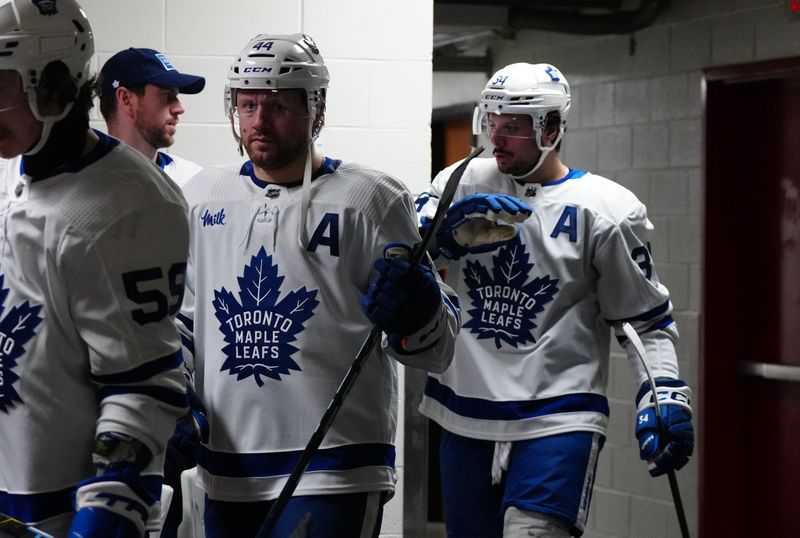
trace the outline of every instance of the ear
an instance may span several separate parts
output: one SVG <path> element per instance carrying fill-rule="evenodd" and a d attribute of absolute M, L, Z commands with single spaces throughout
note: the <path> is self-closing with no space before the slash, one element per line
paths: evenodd
<path fill-rule="evenodd" d="M 127 88 L 123 87 L 120 87 L 115 90 L 115 96 L 118 111 L 123 112 L 131 117 L 134 101 L 137 96 Z"/>
<path fill-rule="evenodd" d="M 321 129 L 324 124 L 325 118 L 326 101 L 323 97 L 319 102 L 318 110 L 315 116 L 313 130 L 317 132 Z"/>
<path fill-rule="evenodd" d="M 546 147 L 553 146 L 555 141 L 559 134 L 560 130 L 560 126 L 558 123 L 554 123 L 547 126 L 544 130 L 542 136 L 542 145 Z"/>

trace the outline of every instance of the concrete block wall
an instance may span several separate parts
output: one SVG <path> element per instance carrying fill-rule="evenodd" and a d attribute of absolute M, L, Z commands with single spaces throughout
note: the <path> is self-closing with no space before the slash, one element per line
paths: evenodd
<path fill-rule="evenodd" d="M 230 61 L 258 33 L 288 34 L 303 31 L 315 38 L 331 74 L 325 129 L 317 143 L 325 155 L 369 165 L 402 179 L 414 193 L 422 190 L 430 182 L 430 131 L 433 0 L 411 0 L 400 2 L 385 0 L 349 0 L 340 3 L 323 0 L 243 0 L 231 3 L 212 0 L 79 0 L 90 20 L 95 36 L 94 72 L 114 53 L 129 46 L 154 48 L 166 54 L 179 71 L 205 76 L 208 81 L 202 94 L 181 96 L 186 112 L 181 118 L 175 144 L 169 151 L 208 167 L 240 160 L 223 107 L 223 90 Z M 403 536 L 402 476 L 403 468 L 402 415 L 398 425 L 398 471 L 400 478 L 397 494 L 387 505 L 381 537 Z M 93 109 L 92 127 L 106 130 L 98 109 Z M 403 381 L 401 372 L 399 410 L 403 410 Z"/>
<path fill-rule="evenodd" d="M 653 25 L 630 36 L 579 36 L 530 30 L 520 31 L 514 40 L 499 42 L 494 48 L 495 68 L 517 61 L 548 62 L 560 68 L 572 86 L 574 98 L 563 149 L 563 158 L 571 167 L 588 169 L 614 179 L 631 189 L 648 206 L 650 218 L 656 228 L 652 244 L 660 279 L 670 288 L 681 337 L 679 351 L 681 373 L 694 389 L 698 387 L 703 199 L 703 68 L 800 55 L 800 12 L 791 11 L 789 0 L 674 0 Z M 631 400 L 637 391 L 624 354 L 616 347 L 610 373 L 611 420 L 607 444 L 601 456 L 586 538 L 636 537 L 665 538 L 680 535 L 666 478 L 651 479 L 639 459 L 633 432 L 635 409 Z M 698 453 L 678 476 L 692 535 L 697 535 L 698 509 Z M 695 390 L 695 412 L 700 398 Z"/>

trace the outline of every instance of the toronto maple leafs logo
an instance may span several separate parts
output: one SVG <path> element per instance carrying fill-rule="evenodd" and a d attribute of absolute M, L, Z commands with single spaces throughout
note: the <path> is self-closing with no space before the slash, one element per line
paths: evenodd
<path fill-rule="evenodd" d="M 264 386 L 263 376 L 280 381 L 282 375 L 290 375 L 290 370 L 301 371 L 300 367 L 291 357 L 299 349 L 290 344 L 304 328 L 304 324 L 313 314 L 314 309 L 320 302 L 316 300 L 317 290 L 308 290 L 304 287 L 290 292 L 279 302 L 280 288 L 285 276 L 278 276 L 278 269 L 263 247 L 244 268 L 243 276 L 237 278 L 239 286 L 239 301 L 226 288 L 214 292 L 215 297 L 212 303 L 226 343 L 222 350 L 227 357 L 220 369 L 241 380 L 253 376 L 258 386 Z"/>
<path fill-rule="evenodd" d="M 471 319 L 463 325 L 476 334 L 478 339 L 493 339 L 498 350 L 504 341 L 516 348 L 518 345 L 535 342 L 532 332 L 537 326 L 534 322 L 535 318 L 554 297 L 558 290 L 558 279 L 553 279 L 548 276 L 538 277 L 526 283 L 534 264 L 529 262 L 529 258 L 524 245 L 517 239 L 500 249 L 497 255 L 492 256 L 492 275 L 479 261 L 469 261 L 464 269 L 465 281 L 468 286 L 473 308 L 469 312 Z"/>
<path fill-rule="evenodd" d="M 16 391 L 13 386 L 19 378 L 14 369 L 17 365 L 17 361 L 26 350 L 24 346 L 35 333 L 35 329 L 42 319 L 39 315 L 42 305 L 30 306 L 29 301 L 24 302 L 11 308 L 7 315 L 0 319 L 0 411 L 8 413 L 10 408 L 14 406 L 16 401 L 22 403 L 22 399 Z M 4 276 L 0 274 L 0 318 L 5 310 L 5 302 L 9 292 L 4 286 Z"/>

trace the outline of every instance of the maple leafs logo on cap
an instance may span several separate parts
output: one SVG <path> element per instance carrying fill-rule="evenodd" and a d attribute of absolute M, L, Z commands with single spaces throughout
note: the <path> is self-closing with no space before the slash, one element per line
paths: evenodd
<path fill-rule="evenodd" d="M 462 326 L 476 333 L 479 340 L 493 338 L 498 349 L 505 342 L 516 348 L 518 345 L 535 342 L 532 332 L 537 326 L 534 322 L 538 314 L 544 310 L 544 306 L 552 300 L 559 289 L 557 285 L 559 281 L 548 276 L 538 277 L 526 283 L 534 264 L 529 262 L 529 256 L 518 236 L 514 241 L 501 248 L 497 255 L 492 256 L 492 274 L 478 261 L 468 261 L 464 271 L 465 281 L 468 286 L 473 308 L 469 312 L 471 319 Z"/>
<path fill-rule="evenodd" d="M 13 306 L 0 321 L 0 412 L 6 412 L 18 402 L 23 403 L 21 398 L 13 386 L 19 379 L 18 375 L 13 371 L 17 364 L 17 360 L 26 351 L 24 345 L 34 336 L 36 327 L 43 320 L 39 315 L 42 305 L 31 306 L 27 300 L 20 304 Z M 0 275 L 0 316 L 5 310 L 5 304 L 9 291 L 4 285 L 4 275 Z"/>
<path fill-rule="evenodd" d="M 317 290 L 308 290 L 304 287 L 290 292 L 279 301 L 281 285 L 285 277 L 278 275 L 278 269 L 263 247 L 245 267 L 242 276 L 237 278 L 239 286 L 239 300 L 229 291 L 224 288 L 214 291 L 215 298 L 212 302 L 226 344 L 222 350 L 227 356 L 220 370 L 236 376 L 237 381 L 253 377 L 258 386 L 264 386 L 263 377 L 280 380 L 282 375 L 290 375 L 292 370 L 301 371 L 300 366 L 291 358 L 299 349 L 291 344 L 304 328 L 304 323 L 313 316 L 313 312 L 319 302 L 316 298 Z"/>

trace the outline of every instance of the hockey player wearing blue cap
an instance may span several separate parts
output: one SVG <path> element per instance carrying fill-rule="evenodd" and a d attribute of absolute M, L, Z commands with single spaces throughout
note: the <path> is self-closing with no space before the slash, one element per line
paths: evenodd
<path fill-rule="evenodd" d="M 178 94 L 196 94 L 201 92 L 206 84 L 204 77 L 179 72 L 165 55 L 155 50 L 146 48 L 128 48 L 117 53 L 105 62 L 100 72 L 97 88 L 97 93 L 100 99 L 100 109 L 111 135 L 140 151 L 162 168 L 178 185 L 182 185 L 203 168 L 194 162 L 160 150 L 173 145 L 180 117 L 185 111 Z"/>
<path fill-rule="evenodd" d="M 643 340 L 655 376 L 665 435 L 656 430 L 652 395 L 645 371 L 631 346 L 627 349 L 639 390 L 636 431 L 642 459 L 649 460 L 653 476 L 681 468 L 692 454 L 693 438 L 689 389 L 679 376 L 675 345 L 678 335 L 668 290 L 659 282 L 650 245 L 653 228 L 644 206 L 630 191 L 604 177 L 567 167 L 558 156 L 573 95 L 563 74 L 551 64 L 513 63 L 496 72 L 485 86 L 475 112 L 474 133 L 487 135 L 494 147 L 494 159 L 477 159 L 470 162 L 438 234 L 438 264 L 448 266 L 446 282 L 458 292 L 465 314 L 453 361 L 445 373 L 428 375 L 421 411 L 444 428 L 440 454 L 445 520 L 449 537 L 581 536 L 586 523 L 598 455 L 605 439 L 610 409 L 606 395 L 612 326 L 620 342 L 628 346 L 622 323 L 630 323 Z M 433 213 L 451 166 L 435 177 L 430 190 L 417 200 L 422 226 Z M 519 216 L 521 206 L 529 207 L 528 218 L 519 223 Z"/>

